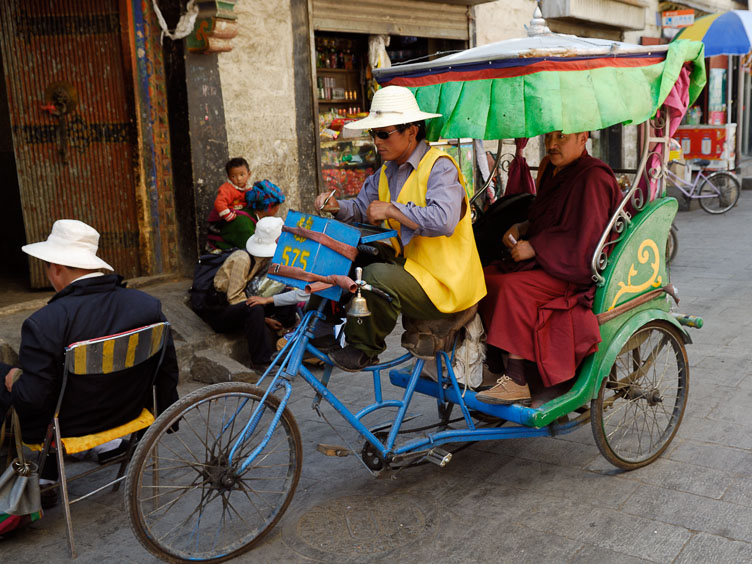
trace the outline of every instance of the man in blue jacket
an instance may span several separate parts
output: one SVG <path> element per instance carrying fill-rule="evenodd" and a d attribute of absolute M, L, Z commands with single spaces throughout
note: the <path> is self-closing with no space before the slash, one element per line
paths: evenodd
<path fill-rule="evenodd" d="M 87 224 L 76 220 L 56 220 L 47 241 L 25 245 L 22 250 L 31 256 L 44 261 L 47 276 L 56 293 L 46 305 L 23 322 L 18 368 L 0 363 L 0 375 L 5 385 L 0 387 L 0 422 L 4 419 L 8 408 L 13 405 L 21 421 L 23 440 L 28 443 L 41 443 L 54 413 L 63 375 L 64 350 L 67 345 L 80 341 L 119 333 L 165 320 L 159 300 L 140 291 L 125 288 L 119 275 L 101 273 L 102 268 L 111 271 L 112 267 L 97 256 L 99 233 Z M 132 374 L 117 373 L 110 375 L 78 376 L 74 393 L 67 393 L 61 411 L 60 425 L 65 436 L 78 436 L 97 432 L 125 423 L 137 417 L 148 394 L 152 371 L 142 366 L 127 370 Z M 156 379 L 158 412 L 162 411 L 177 400 L 178 368 L 174 345 L 170 336 L 161 368 Z M 56 465 L 51 461 L 45 465 L 42 479 L 57 479 Z"/>

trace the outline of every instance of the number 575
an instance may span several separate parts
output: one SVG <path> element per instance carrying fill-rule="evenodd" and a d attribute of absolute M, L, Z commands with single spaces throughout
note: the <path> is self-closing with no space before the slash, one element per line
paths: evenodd
<path fill-rule="evenodd" d="M 288 246 L 283 249 L 282 258 L 285 265 L 290 266 L 297 266 L 298 261 L 300 265 L 305 271 L 307 268 L 307 259 L 310 255 L 310 251 L 301 251 L 301 249 L 293 248 Z"/>

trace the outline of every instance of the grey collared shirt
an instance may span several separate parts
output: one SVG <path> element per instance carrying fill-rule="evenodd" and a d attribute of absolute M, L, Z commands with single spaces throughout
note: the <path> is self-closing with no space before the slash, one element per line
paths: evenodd
<path fill-rule="evenodd" d="M 448 158 L 441 158 L 436 161 L 429 175 L 427 186 L 425 208 L 413 202 L 402 204 L 396 201 L 408 177 L 417 167 L 420 161 L 431 147 L 426 143 L 421 141 L 405 163 L 398 165 L 393 161 L 387 161 L 385 174 L 388 182 L 391 202 L 406 216 L 419 226 L 417 230 L 412 230 L 403 225 L 401 229 L 402 244 L 407 245 L 414 235 L 430 237 L 451 235 L 459 221 L 465 192 L 459 181 L 457 169 Z M 352 200 L 339 200 L 340 210 L 335 214 L 336 219 L 345 222 L 366 222 L 366 211 L 371 202 L 379 199 L 379 183 L 381 168 L 366 179 L 357 197 Z"/>

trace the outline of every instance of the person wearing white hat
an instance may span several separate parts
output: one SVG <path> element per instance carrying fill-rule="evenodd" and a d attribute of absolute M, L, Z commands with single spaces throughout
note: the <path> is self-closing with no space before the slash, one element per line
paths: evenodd
<path fill-rule="evenodd" d="M 266 273 L 277 244 L 284 222 L 281 218 L 269 216 L 260 219 L 256 225 L 255 232 L 246 242 L 245 249 L 233 252 L 225 261 L 214 276 L 213 286 L 218 294 L 213 301 L 198 313 L 217 333 L 228 333 L 242 331 L 245 335 L 252 366 L 260 370 L 265 369 L 271 361 L 271 356 L 276 350 L 276 332 L 294 325 L 297 303 L 306 301 L 308 296 L 302 291 L 283 292 L 285 286 L 266 277 Z"/>
<path fill-rule="evenodd" d="M 0 388 L 0 422 L 4 419 L 7 410 L 12 404 L 20 418 L 24 442 L 41 443 L 54 413 L 63 374 L 64 347 L 76 342 L 119 333 L 165 320 L 159 300 L 140 291 L 124 288 L 121 277 L 115 274 L 104 275 L 100 270 L 114 270 L 109 264 L 97 256 L 99 233 L 92 227 L 78 220 L 64 219 L 55 222 L 46 241 L 24 245 L 22 251 L 44 262 L 48 279 L 56 292 L 47 305 L 33 314 L 23 322 L 18 367 L 0 364 L 0 373 L 5 385 Z M 86 398 L 66 394 L 66 404 L 80 406 L 74 414 L 69 410 L 61 414 L 61 425 L 69 436 L 81 436 L 117 426 L 135 418 L 143 405 L 139 400 L 148 390 L 153 372 L 137 367 L 129 377 L 127 386 L 99 377 L 92 378 Z M 177 400 L 178 366 L 174 346 L 170 338 L 156 382 L 158 410 L 162 411 Z M 57 468 L 54 462 L 44 464 L 42 479 L 57 480 Z M 110 451 L 99 453 L 100 461 L 104 461 L 118 446 Z M 107 386 L 107 393 L 100 393 L 103 386 Z M 120 388 L 112 394 L 113 386 Z M 133 414 L 134 405 L 139 409 Z"/>
<path fill-rule="evenodd" d="M 410 89 L 398 86 L 386 86 L 375 93 L 367 118 L 344 125 L 349 129 L 369 130 L 384 165 L 367 179 L 355 200 L 340 200 L 322 193 L 315 200 L 316 209 L 333 213 L 336 219 L 346 222 L 366 222 L 395 229 L 400 235 L 390 245 L 380 247 L 381 262 L 366 266 L 362 275 L 366 281 L 395 298 L 391 303 L 371 292 L 364 293 L 372 316 L 360 319 L 358 324 L 348 323 L 345 330 L 348 346 L 330 354 L 332 361 L 343 370 L 357 371 L 377 361 L 377 355 L 387 347 L 384 340 L 394 327 L 401 312 L 417 319 L 438 319 L 469 308 L 476 304 L 486 293 L 482 268 L 473 237 L 469 206 L 463 178 L 453 157 L 425 143 L 425 120 L 442 116 L 422 111 Z"/>

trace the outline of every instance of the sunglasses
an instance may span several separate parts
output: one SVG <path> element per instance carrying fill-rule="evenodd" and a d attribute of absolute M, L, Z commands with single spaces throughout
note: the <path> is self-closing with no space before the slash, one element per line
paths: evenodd
<path fill-rule="evenodd" d="M 390 132 L 369 130 L 367 131 L 374 140 L 377 137 L 382 140 L 387 140 L 393 134 L 399 132 L 398 128 L 391 131 Z"/>

